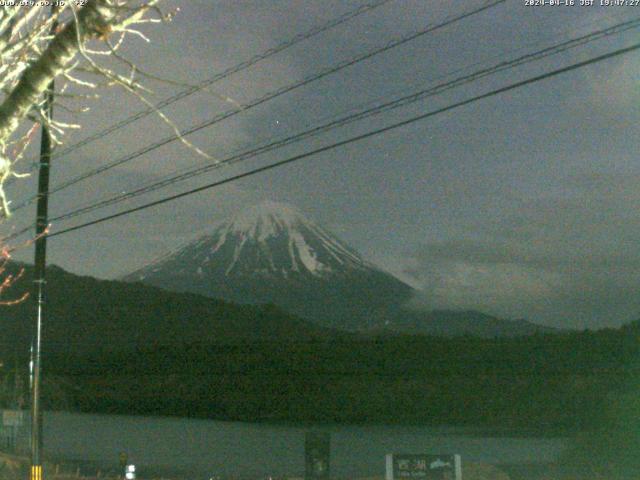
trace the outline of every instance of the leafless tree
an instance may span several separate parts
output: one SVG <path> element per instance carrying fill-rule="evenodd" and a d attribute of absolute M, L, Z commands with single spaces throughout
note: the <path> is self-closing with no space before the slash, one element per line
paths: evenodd
<path fill-rule="evenodd" d="M 8 179 L 27 175 L 19 173 L 18 163 L 41 126 L 46 125 L 54 145 L 62 144 L 66 130 L 80 127 L 78 114 L 88 111 L 92 99 L 98 96 L 101 88 L 119 86 L 149 105 L 142 93 L 144 89 L 138 81 L 139 73 L 134 64 L 119 54 L 122 45 L 133 37 L 149 42 L 139 27 L 147 23 L 160 23 L 171 18 L 159 10 L 156 0 L 0 0 L 0 220 L 11 216 L 10 203 L 4 190 Z M 24 273 L 11 274 L 6 271 L 7 262 L 16 246 L 10 247 L 0 239 L 0 299 L 6 291 Z M 55 106 L 74 114 L 71 121 L 52 120 L 47 116 L 45 94 L 56 79 Z M 25 296 L 8 300 L 0 300 L 0 304 L 12 304 L 24 300 Z M 171 123 L 159 110 L 158 113 L 166 122 Z"/>
<path fill-rule="evenodd" d="M 0 216 L 7 217 L 11 214 L 10 203 L 6 196 L 4 186 L 9 178 L 22 176 L 15 164 L 21 159 L 39 126 L 46 124 L 49 128 L 54 145 L 62 143 L 65 130 L 80 127 L 76 118 L 69 122 L 48 120 L 45 109 L 44 95 L 53 80 L 57 81 L 56 104 L 65 109 L 65 100 L 84 100 L 76 110 L 86 111 L 92 96 L 96 97 L 100 88 L 118 86 L 146 101 L 142 95 L 144 89 L 138 81 L 138 72 L 135 65 L 119 54 L 121 46 L 132 37 L 149 41 L 138 27 L 146 23 L 159 23 L 170 18 L 161 12 L 156 4 L 160 0 L 54 0 L 42 1 L 0 0 Z"/>

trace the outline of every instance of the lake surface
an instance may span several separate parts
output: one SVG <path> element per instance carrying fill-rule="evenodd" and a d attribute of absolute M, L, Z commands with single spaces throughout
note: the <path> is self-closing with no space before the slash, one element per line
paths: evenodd
<path fill-rule="evenodd" d="M 308 428 L 180 418 L 82 414 L 55 412 L 44 412 L 44 433 L 45 455 L 76 460 L 117 468 L 119 452 L 125 451 L 143 477 L 145 469 L 160 472 L 164 470 L 189 472 L 200 478 L 208 478 L 214 475 L 261 476 L 304 476 L 304 435 Z M 463 429 L 392 426 L 323 426 L 314 429 L 331 433 L 331 471 L 334 476 L 363 476 L 384 475 L 384 458 L 386 453 L 460 453 L 464 461 L 478 461 L 495 464 L 526 464 L 552 462 L 567 445 L 567 440 L 559 438 L 490 437 L 469 433 Z"/>

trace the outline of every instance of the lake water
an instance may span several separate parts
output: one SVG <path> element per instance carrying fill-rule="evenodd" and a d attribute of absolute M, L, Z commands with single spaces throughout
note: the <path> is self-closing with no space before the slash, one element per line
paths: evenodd
<path fill-rule="evenodd" d="M 130 463 L 135 463 L 142 475 L 145 470 L 190 472 L 200 478 L 207 478 L 216 474 L 246 476 L 302 476 L 304 472 L 304 435 L 308 428 L 164 417 L 145 417 L 45 412 L 44 417 L 44 434 L 45 454 L 60 458 L 74 459 L 117 468 L 119 452 L 124 451 L 128 453 Z M 392 426 L 323 426 L 315 430 L 331 432 L 331 471 L 336 477 L 384 475 L 384 456 L 388 453 L 460 453 L 464 461 L 477 461 L 495 464 L 523 464 L 551 462 L 560 454 L 567 443 L 565 439 L 551 438 L 488 437 L 469 433 L 462 429 Z"/>

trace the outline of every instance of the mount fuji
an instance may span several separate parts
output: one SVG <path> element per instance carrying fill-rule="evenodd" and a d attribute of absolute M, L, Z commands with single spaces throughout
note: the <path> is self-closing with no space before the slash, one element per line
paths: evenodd
<path fill-rule="evenodd" d="M 308 219 L 297 208 L 281 203 L 267 201 L 242 211 L 229 221 L 221 224 L 211 232 L 125 277 L 125 281 L 137 281 L 175 291 L 196 293 L 239 303 L 273 303 L 290 312 L 328 327 L 357 330 L 381 327 L 391 312 L 410 299 L 414 292 L 411 287 L 366 261 L 354 250 L 323 228 Z"/>
<path fill-rule="evenodd" d="M 218 225 L 211 232 L 123 278 L 130 282 L 140 282 L 178 292 L 187 292 L 244 304 L 274 304 L 291 313 L 325 327 L 358 331 L 386 331 L 441 335 L 470 334 L 484 336 L 532 334 L 546 329 L 530 322 L 505 320 L 473 311 L 462 312 L 444 311 L 418 312 L 404 307 L 416 292 L 413 288 L 364 259 L 355 251 L 328 231 L 308 219 L 296 208 L 285 204 L 267 201 L 242 211 L 229 221 Z"/>

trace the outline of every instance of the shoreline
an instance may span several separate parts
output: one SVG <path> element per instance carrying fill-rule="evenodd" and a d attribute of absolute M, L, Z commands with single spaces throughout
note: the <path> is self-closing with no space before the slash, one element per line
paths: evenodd
<path fill-rule="evenodd" d="M 352 422 L 330 422 L 263 419 L 254 419 L 232 418 L 220 416 L 190 416 L 167 414 L 143 414 L 133 413 L 60 410 L 47 410 L 46 413 L 61 414 L 111 416 L 145 419 L 153 418 L 186 421 L 212 421 L 233 424 L 293 429 L 313 429 L 328 430 L 342 428 L 376 428 L 430 430 L 435 434 L 447 436 L 452 435 L 479 436 L 493 438 L 559 438 L 568 439 L 589 431 L 561 427 L 515 427 L 472 425 L 444 425 L 413 422 L 356 421 Z"/>

